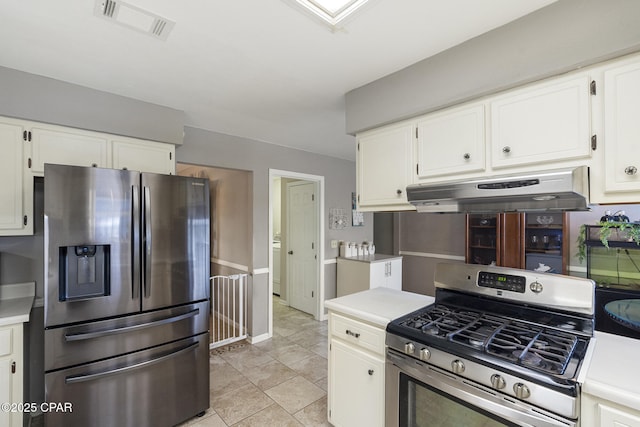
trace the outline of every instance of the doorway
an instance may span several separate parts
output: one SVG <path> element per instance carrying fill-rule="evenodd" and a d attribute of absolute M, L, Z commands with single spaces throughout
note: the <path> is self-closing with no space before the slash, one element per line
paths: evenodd
<path fill-rule="evenodd" d="M 279 170 L 269 170 L 269 272 L 269 293 L 280 296 L 280 301 L 284 304 L 313 315 L 316 320 L 323 320 L 322 303 L 324 299 L 324 226 L 321 214 L 324 210 L 324 177 Z M 269 300 L 269 336 L 273 335 L 273 298 Z"/>

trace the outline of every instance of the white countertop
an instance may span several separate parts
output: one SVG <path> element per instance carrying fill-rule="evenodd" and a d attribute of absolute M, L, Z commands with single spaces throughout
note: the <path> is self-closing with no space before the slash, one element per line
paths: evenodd
<path fill-rule="evenodd" d="M 33 282 L 13 284 L 0 285 L 0 326 L 28 322 L 30 314 L 35 298 L 35 283 Z"/>
<path fill-rule="evenodd" d="M 392 255 L 380 254 L 376 253 L 369 255 L 364 256 L 342 257 L 338 257 L 339 260 L 344 260 L 362 262 L 372 263 L 390 260 L 395 259 L 401 259 L 403 256 L 396 255 Z"/>
<path fill-rule="evenodd" d="M 597 331 L 595 331 L 595 347 L 588 368 L 582 390 L 590 395 L 611 401 L 637 410 L 640 406 L 640 340 Z"/>
<path fill-rule="evenodd" d="M 423 307 L 431 304 L 435 301 L 433 297 L 383 287 L 379 287 L 325 301 L 325 307 L 333 311 L 352 316 L 384 328 L 390 321 Z"/>

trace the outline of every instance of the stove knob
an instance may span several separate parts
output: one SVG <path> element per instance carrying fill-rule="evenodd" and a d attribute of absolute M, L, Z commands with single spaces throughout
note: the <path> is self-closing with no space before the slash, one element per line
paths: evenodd
<path fill-rule="evenodd" d="M 415 345 L 412 343 L 410 342 L 405 344 L 405 348 L 404 349 L 406 354 L 414 354 L 415 350 Z"/>
<path fill-rule="evenodd" d="M 464 363 L 460 360 L 456 359 L 451 363 L 452 371 L 459 374 L 464 372 L 465 371 L 465 367 Z"/>
<path fill-rule="evenodd" d="M 503 389 L 506 385 L 506 383 L 503 377 L 497 374 L 493 374 L 490 378 L 491 384 L 493 388 L 498 389 Z"/>
<path fill-rule="evenodd" d="M 530 284 L 530 290 L 535 293 L 537 294 L 543 291 L 543 286 L 540 282 L 536 281 L 535 281 Z"/>
<path fill-rule="evenodd" d="M 513 387 L 514 392 L 517 398 L 522 399 L 527 399 L 531 394 L 529 389 L 525 384 L 521 383 L 515 383 Z"/>
<path fill-rule="evenodd" d="M 430 350 L 426 348 L 422 348 L 420 351 L 420 359 L 424 361 L 426 361 L 430 359 L 431 355 Z"/>

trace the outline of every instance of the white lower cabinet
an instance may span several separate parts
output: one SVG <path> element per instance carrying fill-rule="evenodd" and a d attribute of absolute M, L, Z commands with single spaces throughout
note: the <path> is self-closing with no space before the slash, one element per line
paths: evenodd
<path fill-rule="evenodd" d="M 640 427 L 640 410 L 626 407 L 619 404 L 583 393 L 582 395 L 581 426 L 584 427 Z"/>
<path fill-rule="evenodd" d="M 371 256 L 359 258 L 338 258 L 337 263 L 337 295 L 338 297 L 373 288 L 384 287 L 400 290 L 402 289 L 402 257 L 397 257 L 375 254 Z"/>
<path fill-rule="evenodd" d="M 0 426 L 13 427 L 18 427 L 23 425 L 23 411 L 17 406 L 24 402 L 23 374 L 24 370 L 23 365 L 23 324 L 18 324 L 0 327 L 0 401 L 3 405 L 8 404 L 9 410 L 0 410 Z"/>
<path fill-rule="evenodd" d="M 330 423 L 336 427 L 368 426 L 367 427 L 383 426 L 385 415 L 384 411 L 385 399 L 384 381 L 385 375 L 385 333 L 384 329 L 329 311 L 329 337 L 328 418 Z"/>

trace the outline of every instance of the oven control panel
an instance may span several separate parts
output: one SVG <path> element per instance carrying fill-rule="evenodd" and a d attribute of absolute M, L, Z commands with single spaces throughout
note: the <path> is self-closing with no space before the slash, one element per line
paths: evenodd
<path fill-rule="evenodd" d="M 526 277 L 521 276 L 484 271 L 480 271 L 478 274 L 478 286 L 521 293 L 525 293 L 526 285 Z"/>

